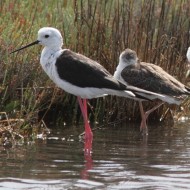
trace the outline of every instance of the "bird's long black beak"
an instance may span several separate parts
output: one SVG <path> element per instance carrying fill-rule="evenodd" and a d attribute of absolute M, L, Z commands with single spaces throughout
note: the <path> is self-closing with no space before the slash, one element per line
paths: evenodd
<path fill-rule="evenodd" d="M 41 41 L 38 40 L 36 41 L 35 41 L 25 46 L 11 52 L 10 54 L 14 53 L 26 48 L 34 45 L 39 43 Z"/>

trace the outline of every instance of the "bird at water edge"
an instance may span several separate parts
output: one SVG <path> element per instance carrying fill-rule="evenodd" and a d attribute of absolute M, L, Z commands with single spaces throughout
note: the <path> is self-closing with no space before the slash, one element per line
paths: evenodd
<path fill-rule="evenodd" d="M 146 133 L 147 131 L 147 126 L 145 122 L 144 124 L 144 120 L 146 121 L 150 113 L 151 113 L 158 108 L 164 103 L 162 102 L 166 102 L 169 104 L 173 104 L 180 105 L 186 96 L 190 95 L 190 88 L 186 86 L 169 74 L 160 67 L 151 63 L 141 62 L 140 61 L 137 56 L 136 52 L 130 49 L 125 49 L 120 55 L 119 59 L 119 63 L 114 74 L 114 77 L 119 80 L 123 81 L 126 85 L 131 85 L 153 92 L 158 93 L 163 95 L 164 96 L 160 96 L 154 95 L 156 96 L 152 99 L 158 99 L 162 101 L 157 105 L 145 113 L 144 116 L 141 113 L 141 117 L 143 116 L 140 128 L 141 130 L 145 130 Z M 139 101 L 139 105 L 141 109 L 143 108 L 142 101 Z"/>
<path fill-rule="evenodd" d="M 38 31 L 38 35 L 37 40 L 10 53 L 13 53 L 34 45 L 37 44 L 44 46 L 41 55 L 40 59 L 40 63 L 43 69 L 52 81 L 59 87 L 67 92 L 77 96 L 78 101 L 80 106 L 84 121 L 85 125 L 85 139 L 86 145 L 85 150 L 89 151 L 92 143 L 93 135 L 88 121 L 87 104 L 87 99 L 101 97 L 105 95 L 115 95 L 139 100 L 147 99 L 151 96 L 155 96 L 155 94 L 129 85 L 127 86 L 120 82 L 116 79 L 101 65 L 95 61 L 92 60 L 83 55 L 74 52 L 68 49 L 62 49 L 63 41 L 62 35 L 57 29 L 50 27 L 43 27 Z"/>

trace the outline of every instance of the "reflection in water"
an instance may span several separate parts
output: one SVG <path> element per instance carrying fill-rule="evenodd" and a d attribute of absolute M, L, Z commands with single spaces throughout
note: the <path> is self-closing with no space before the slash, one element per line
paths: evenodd
<path fill-rule="evenodd" d="M 83 143 L 78 141 L 78 135 L 82 132 L 73 127 L 62 131 L 55 130 L 46 140 L 39 139 L 33 144 L 25 146 L 18 146 L 8 150 L 4 150 L 2 146 L 0 149 L 0 162 L 1 166 L 0 175 L 0 188 L 9 189 L 13 187 L 16 189 L 41 189 L 91 189 L 159 189 L 190 189 L 190 129 L 187 122 L 178 124 L 173 127 L 168 125 L 158 126 L 151 126 L 149 123 L 149 136 L 145 140 L 139 133 L 139 126 L 124 126 L 112 127 L 101 130 L 96 130 L 94 133 L 93 147 L 92 154 L 84 154 Z"/>
<path fill-rule="evenodd" d="M 84 179 L 88 179 L 89 175 L 88 171 L 93 168 L 93 164 L 92 155 L 90 154 L 84 154 L 85 163 L 84 168 L 81 172 L 81 178 Z"/>

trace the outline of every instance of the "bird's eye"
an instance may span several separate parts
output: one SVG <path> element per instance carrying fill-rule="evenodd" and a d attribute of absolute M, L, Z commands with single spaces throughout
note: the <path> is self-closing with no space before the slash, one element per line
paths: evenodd
<path fill-rule="evenodd" d="M 47 38 L 50 36 L 48 35 L 43 36 L 46 38 Z"/>

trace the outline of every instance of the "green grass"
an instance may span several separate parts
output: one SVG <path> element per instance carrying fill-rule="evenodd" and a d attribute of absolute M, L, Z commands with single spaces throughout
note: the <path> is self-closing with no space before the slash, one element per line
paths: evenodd
<path fill-rule="evenodd" d="M 186 65 L 186 50 L 189 45 L 190 13 L 188 0 L 175 0 L 171 1 L 159 0 L 141 0 L 137 1 L 131 0 L 95 0 L 46 0 L 38 1 L 16 0 L 0 0 L 0 56 L 1 62 L 0 67 L 1 71 L 0 78 L 0 91 L 1 95 L 0 106 L 2 112 L 6 112 L 9 118 L 23 119 L 24 123 L 17 125 L 18 129 L 26 129 L 26 126 L 38 126 L 40 118 L 42 118 L 57 125 L 63 126 L 63 122 L 75 124 L 80 121 L 80 111 L 76 102 L 76 98 L 55 87 L 42 70 L 39 63 L 39 59 L 41 48 L 37 46 L 13 55 L 9 55 L 10 51 L 35 40 L 37 36 L 37 31 L 44 26 L 50 26 L 58 28 L 61 31 L 64 38 L 64 47 L 68 48 L 85 55 L 99 62 L 109 71 L 113 74 L 118 62 L 119 54 L 127 47 L 137 51 L 139 58 L 143 61 L 151 62 L 161 66 L 168 72 L 183 82 L 185 82 Z M 137 103 L 128 99 L 112 97 L 107 97 L 91 100 L 89 108 L 91 121 L 106 123 L 120 120 L 124 118 L 132 120 L 139 119 L 134 116 L 139 112 Z M 154 112 L 155 117 L 162 114 L 165 109 Z M 183 104 L 187 110 L 189 103 Z M 151 104 L 146 104 L 147 109 Z M 47 118 L 51 115 L 52 118 Z"/>

